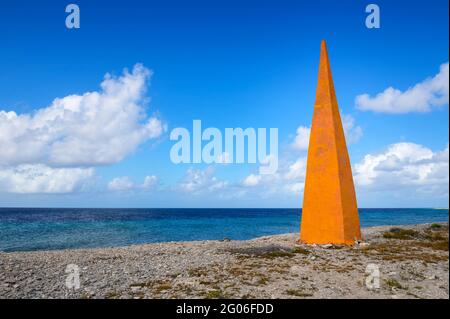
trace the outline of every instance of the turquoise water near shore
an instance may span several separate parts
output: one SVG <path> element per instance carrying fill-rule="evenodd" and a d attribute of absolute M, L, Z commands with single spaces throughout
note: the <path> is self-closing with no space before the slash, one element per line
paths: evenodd
<path fill-rule="evenodd" d="M 0 208 L 0 251 L 26 251 L 119 246 L 157 242 L 203 240 L 227 238 L 241 240 L 275 234 L 299 232 L 301 210 L 297 209 L 69 209 L 47 208 Z M 449 213 L 448 209 L 359 209 L 362 227 L 389 225 L 400 225 L 439 222 L 448 222 Z"/>

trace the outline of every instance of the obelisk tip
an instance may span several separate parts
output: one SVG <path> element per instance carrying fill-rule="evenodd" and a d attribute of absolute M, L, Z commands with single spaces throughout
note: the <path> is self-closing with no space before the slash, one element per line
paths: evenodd
<path fill-rule="evenodd" d="M 325 54 L 326 56 L 327 54 L 327 48 L 326 41 L 324 38 L 321 42 L 321 53 Z"/>

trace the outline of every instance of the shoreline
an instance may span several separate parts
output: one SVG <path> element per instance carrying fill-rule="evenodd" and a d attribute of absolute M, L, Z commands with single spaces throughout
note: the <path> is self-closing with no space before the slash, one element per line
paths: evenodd
<path fill-rule="evenodd" d="M 248 240 L 209 240 L 153 243 L 118 247 L 84 248 L 40 251 L 0 252 L 0 298 L 316 298 L 448 298 L 448 222 L 429 224 L 367 227 L 362 229 L 364 243 L 353 246 L 314 245 L 296 244 L 298 233 L 263 236 Z M 365 286 L 366 268 L 370 264 L 378 265 L 380 273 L 380 288 L 370 290 Z M 66 287 L 66 269 L 69 264 L 78 265 L 80 278 L 80 289 L 70 289 Z"/>
<path fill-rule="evenodd" d="M 293 236 L 295 235 L 299 237 L 299 233 L 295 232 L 296 233 L 284 233 L 269 235 L 258 236 L 250 239 L 232 239 L 225 237 L 221 239 L 190 240 L 172 241 L 165 241 L 136 244 L 113 246 L 85 247 L 68 248 L 58 249 L 27 250 L 5 251 L 0 250 L 0 254 L 27 253 L 48 253 L 55 252 L 76 251 L 81 250 L 85 251 L 94 250 L 117 249 L 123 249 L 142 246 L 168 244 L 184 244 L 188 243 L 211 242 L 221 242 L 225 241 L 242 242 L 274 237 L 281 236 Z M 385 225 L 370 226 L 368 227 L 361 227 L 361 232 L 363 237 L 362 241 L 365 241 L 364 235 L 370 234 L 374 231 L 379 231 L 386 230 L 393 227 L 399 227 L 404 228 L 422 226 L 429 226 L 432 224 L 448 224 L 448 221 L 437 221 L 439 222 L 416 224 Z"/>

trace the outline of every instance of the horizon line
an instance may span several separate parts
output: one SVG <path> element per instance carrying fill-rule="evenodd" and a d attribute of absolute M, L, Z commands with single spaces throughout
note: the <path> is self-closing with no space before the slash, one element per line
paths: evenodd
<path fill-rule="evenodd" d="M 34 208 L 39 209 L 206 209 L 268 209 L 297 209 L 301 210 L 303 208 L 295 207 L 77 207 L 73 206 L 67 207 L 57 207 L 29 206 L 0 206 L 0 209 L 30 209 Z M 358 207 L 358 209 L 426 209 L 445 210 L 449 210 L 449 207 Z"/>

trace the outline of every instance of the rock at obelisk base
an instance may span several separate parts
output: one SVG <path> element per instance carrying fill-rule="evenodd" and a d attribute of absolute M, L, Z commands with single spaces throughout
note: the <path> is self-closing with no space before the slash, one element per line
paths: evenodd
<path fill-rule="evenodd" d="M 355 191 L 350 162 L 333 83 L 326 45 L 325 41 L 322 41 L 317 89 L 309 144 L 301 226 L 300 242 L 310 244 L 339 244 L 352 245 L 357 240 L 361 240 L 360 224 L 357 207 Z"/>

